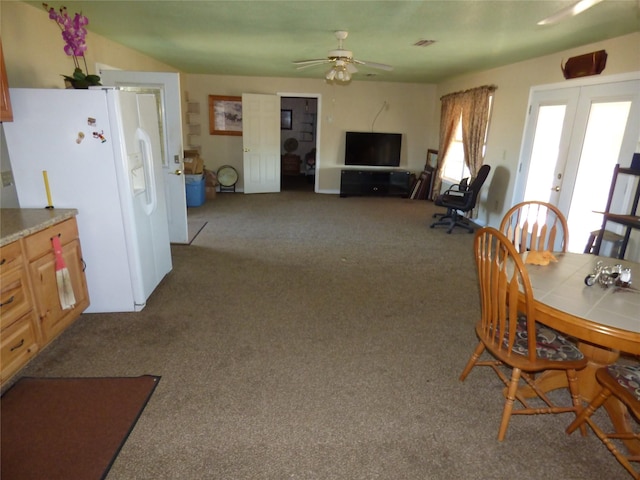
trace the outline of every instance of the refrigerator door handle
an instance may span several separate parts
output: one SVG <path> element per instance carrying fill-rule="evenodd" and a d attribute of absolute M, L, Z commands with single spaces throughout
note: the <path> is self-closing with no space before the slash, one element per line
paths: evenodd
<path fill-rule="evenodd" d="M 140 128 L 137 128 L 136 135 L 140 143 L 142 154 L 142 161 L 146 185 L 145 200 L 142 204 L 147 215 L 151 215 L 157 208 L 157 187 L 154 172 L 154 160 L 151 140 L 147 132 Z"/>

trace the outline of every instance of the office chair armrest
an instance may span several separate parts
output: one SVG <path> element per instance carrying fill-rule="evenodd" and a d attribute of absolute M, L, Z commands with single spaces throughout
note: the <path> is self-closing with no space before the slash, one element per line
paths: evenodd
<path fill-rule="evenodd" d="M 450 188 L 443 192 L 443 195 L 446 195 L 454 197 L 459 197 L 461 198 L 466 196 L 471 193 L 469 190 L 460 190 L 453 188 L 457 186 L 454 186 Z"/>

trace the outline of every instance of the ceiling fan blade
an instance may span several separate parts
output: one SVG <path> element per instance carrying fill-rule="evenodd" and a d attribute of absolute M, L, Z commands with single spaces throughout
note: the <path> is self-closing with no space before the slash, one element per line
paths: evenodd
<path fill-rule="evenodd" d="M 293 61 L 292 63 L 297 65 L 301 65 L 319 63 L 325 63 L 329 61 L 331 61 L 327 58 L 324 58 L 320 59 L 313 59 L 303 60 Z"/>
<path fill-rule="evenodd" d="M 554 24 L 577 15 L 603 1 L 604 0 L 580 0 L 572 5 L 559 11 L 552 15 L 538 22 L 537 25 L 547 25 Z"/>
<path fill-rule="evenodd" d="M 326 64 L 331 62 L 331 60 L 327 59 L 321 61 L 317 61 L 312 63 L 303 64 L 295 68 L 298 70 L 300 70 Z"/>
<path fill-rule="evenodd" d="M 359 71 L 355 64 L 388 71 L 394 70 L 392 66 L 379 63 L 361 61 L 354 59 L 352 51 L 343 49 L 343 40 L 347 38 L 348 32 L 344 31 L 336 31 L 335 34 L 338 41 L 338 48 L 334 50 L 330 50 L 327 58 L 323 59 L 311 59 L 294 61 L 293 64 L 298 65 L 297 70 L 308 68 L 319 65 L 333 63 L 332 67 L 325 73 L 325 78 L 329 81 L 347 82 L 351 80 L 351 76 Z"/>
<path fill-rule="evenodd" d="M 354 59 L 353 62 L 362 65 L 369 67 L 383 70 L 388 71 L 392 71 L 393 67 L 389 65 L 378 63 Z"/>

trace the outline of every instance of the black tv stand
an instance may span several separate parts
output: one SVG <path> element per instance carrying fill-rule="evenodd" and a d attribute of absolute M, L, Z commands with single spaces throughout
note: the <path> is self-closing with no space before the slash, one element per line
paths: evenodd
<path fill-rule="evenodd" d="M 341 171 L 340 197 L 355 196 L 397 196 L 408 198 L 410 193 L 411 185 L 411 172 L 402 170 L 386 170 L 378 169 L 374 170 L 356 169 L 345 169 Z"/>

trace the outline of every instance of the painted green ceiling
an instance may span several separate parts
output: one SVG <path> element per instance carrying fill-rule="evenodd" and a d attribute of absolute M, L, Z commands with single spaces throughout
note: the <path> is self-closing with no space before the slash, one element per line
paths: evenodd
<path fill-rule="evenodd" d="M 300 0 L 291 1 L 145 0 L 132 1 L 104 0 L 69 1 L 59 3 L 49 2 L 52 7 L 66 6 L 71 14 L 81 11 L 90 19 L 89 30 L 144 53 L 186 73 L 277 77 L 324 78 L 327 65 L 298 70 L 291 61 L 327 57 L 328 51 L 338 47 L 333 31 L 346 30 L 350 33 L 343 47 L 352 51 L 356 59 L 393 65 L 394 70 L 389 72 L 362 67 L 353 79 L 398 82 L 435 83 L 454 76 L 504 65 L 606 39 L 640 30 L 640 0 L 605 0 L 580 15 L 550 26 L 538 26 L 537 22 L 570 5 L 576 1 L 528 0 L 369 1 L 365 0 L 337 1 Z M 419 40 L 436 40 L 433 45 L 426 47 L 413 46 Z M 42 2 L 28 2 L 41 9 Z M 91 49 L 91 37 L 89 33 L 88 44 Z"/>

